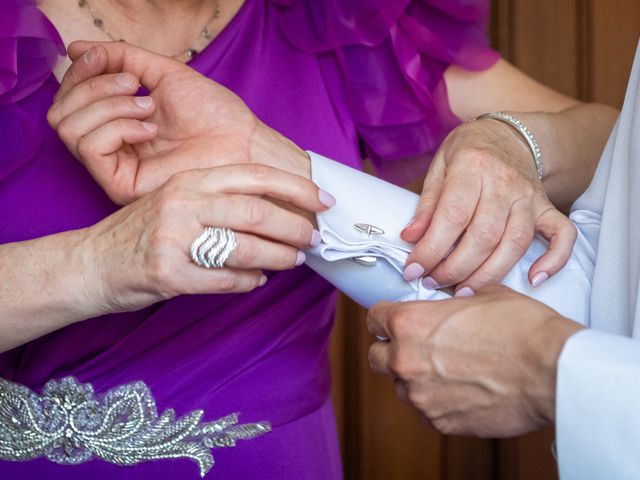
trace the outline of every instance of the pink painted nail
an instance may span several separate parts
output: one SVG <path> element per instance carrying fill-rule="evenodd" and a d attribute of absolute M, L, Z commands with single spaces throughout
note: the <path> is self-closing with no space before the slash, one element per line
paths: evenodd
<path fill-rule="evenodd" d="M 134 99 L 134 103 L 139 107 L 143 109 L 148 109 L 151 105 L 153 101 L 151 97 L 135 97 Z"/>
<path fill-rule="evenodd" d="M 416 219 L 414 216 L 404 228 L 403 230 L 406 229 L 410 228 L 415 223 Z"/>
<path fill-rule="evenodd" d="M 117 74 L 115 80 L 118 85 L 123 88 L 130 89 L 133 87 L 133 83 L 132 76 L 128 74 L 124 73 Z"/>
<path fill-rule="evenodd" d="M 313 248 L 314 247 L 318 246 L 321 242 L 321 236 L 320 232 L 314 229 L 312 234 L 312 238 L 310 244 Z"/>
<path fill-rule="evenodd" d="M 298 251 L 295 265 L 298 266 L 302 265 L 306 260 L 306 256 L 303 251 Z"/>
<path fill-rule="evenodd" d="M 430 276 L 426 276 L 422 281 L 423 286 L 427 289 L 430 290 L 436 290 L 442 287 Z"/>
<path fill-rule="evenodd" d="M 85 61 L 88 65 L 92 65 L 95 63 L 97 56 L 97 51 L 95 47 L 92 47 L 84 53 L 83 57 Z"/>
<path fill-rule="evenodd" d="M 260 281 L 259 280 L 259 285 L 260 287 L 264 286 L 267 282 L 268 279 L 266 275 L 262 275 Z"/>
<path fill-rule="evenodd" d="M 549 275 L 545 272 L 538 272 L 534 277 L 531 282 L 531 283 L 533 287 L 537 287 L 547 280 L 549 279 Z"/>
<path fill-rule="evenodd" d="M 336 199 L 332 195 L 325 191 L 320 189 L 319 192 L 319 199 L 322 204 L 329 208 L 333 207 L 336 203 Z"/>
<path fill-rule="evenodd" d="M 455 293 L 455 297 L 472 297 L 476 294 L 475 293 L 470 287 L 463 287 Z"/>
<path fill-rule="evenodd" d="M 406 282 L 411 282 L 424 275 L 425 271 L 421 265 L 417 263 L 412 263 L 405 268 L 403 273 L 403 277 Z"/>

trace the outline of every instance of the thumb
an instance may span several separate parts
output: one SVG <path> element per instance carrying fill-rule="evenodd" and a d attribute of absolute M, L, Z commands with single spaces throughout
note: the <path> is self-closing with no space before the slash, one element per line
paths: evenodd
<path fill-rule="evenodd" d="M 76 41 L 69 45 L 68 54 L 73 62 L 93 46 L 99 46 L 106 51 L 106 64 L 103 73 L 111 73 L 128 72 L 134 74 L 147 89 L 152 90 L 157 87 L 159 83 L 166 74 L 189 67 L 176 60 L 124 42 L 100 42 Z"/>

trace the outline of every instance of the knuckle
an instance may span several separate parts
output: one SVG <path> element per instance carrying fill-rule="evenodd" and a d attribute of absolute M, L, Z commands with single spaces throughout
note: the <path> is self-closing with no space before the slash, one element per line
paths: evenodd
<path fill-rule="evenodd" d="M 247 164 L 242 167 L 245 169 L 247 175 L 255 182 L 259 184 L 263 184 L 269 180 L 272 176 L 272 172 L 270 168 L 265 165 L 260 164 L 256 163 Z"/>
<path fill-rule="evenodd" d="M 504 186 L 508 186 L 512 185 L 517 182 L 520 178 L 520 174 L 516 168 L 510 165 L 507 165 L 501 162 L 500 162 L 496 172 L 495 173 L 495 178 L 497 182 Z"/>
<path fill-rule="evenodd" d="M 495 224 L 485 223 L 470 229 L 470 233 L 475 244 L 484 249 L 490 249 L 496 246 L 500 241 L 502 234 L 502 232 Z"/>
<path fill-rule="evenodd" d="M 250 241 L 241 241 L 243 242 L 238 242 L 237 247 L 234 251 L 232 255 L 236 260 L 239 263 L 245 266 L 252 265 L 256 265 L 260 254 L 259 249 L 255 243 Z"/>
<path fill-rule="evenodd" d="M 380 361 L 379 360 L 379 355 L 378 350 L 382 347 L 378 343 L 374 343 L 369 349 L 368 354 L 368 361 L 371 368 L 377 372 Z"/>
<path fill-rule="evenodd" d="M 50 127 L 55 129 L 57 125 L 58 121 L 58 114 L 60 107 L 58 102 L 56 102 L 48 109 L 46 118 L 47 122 Z"/>
<path fill-rule="evenodd" d="M 122 118 L 119 118 L 113 121 L 113 125 L 115 128 L 115 130 L 121 134 L 125 132 L 130 128 L 130 124 L 127 120 Z"/>
<path fill-rule="evenodd" d="M 437 280 L 440 285 L 452 285 L 457 283 L 463 279 L 463 273 L 460 267 L 453 262 L 449 261 L 445 261 L 432 276 Z"/>
<path fill-rule="evenodd" d="M 394 310 L 391 314 L 388 320 L 387 325 L 390 334 L 395 338 L 401 338 L 405 336 L 407 332 L 410 332 L 412 320 L 409 314 L 401 310 Z"/>
<path fill-rule="evenodd" d="M 294 237 L 294 244 L 305 245 L 309 244 L 312 236 L 312 228 L 311 224 L 307 221 L 296 222 L 293 233 Z"/>
<path fill-rule="evenodd" d="M 407 357 L 399 351 L 395 350 L 389 357 L 389 368 L 392 373 L 397 377 L 402 379 L 406 379 L 410 378 L 413 369 L 411 363 L 407 361 Z"/>
<path fill-rule="evenodd" d="M 423 390 L 416 388 L 409 388 L 407 395 L 409 402 L 414 406 L 421 409 L 423 408 L 428 409 L 428 404 L 427 406 L 428 399 Z"/>
<path fill-rule="evenodd" d="M 470 220 L 470 215 L 462 203 L 458 202 L 456 203 L 451 203 L 445 206 L 443 212 L 444 219 L 450 224 L 455 227 L 459 228 L 463 228 L 467 226 Z"/>
<path fill-rule="evenodd" d="M 63 119 L 57 126 L 57 131 L 58 135 L 63 141 L 67 142 L 71 140 L 76 136 L 71 128 L 70 123 L 67 119 Z"/>
<path fill-rule="evenodd" d="M 475 273 L 474 272 L 472 284 L 468 284 L 477 292 L 481 288 L 487 285 L 493 284 L 502 280 L 503 275 L 497 272 L 484 271 L 480 271 Z"/>
<path fill-rule="evenodd" d="M 92 142 L 86 137 L 81 137 L 78 141 L 77 147 L 79 156 L 83 159 L 87 159 L 91 158 L 94 154 L 94 147 Z"/>
<path fill-rule="evenodd" d="M 240 283 L 238 277 L 232 272 L 228 270 L 220 270 L 220 274 L 216 281 L 216 285 L 218 290 L 222 292 L 229 292 L 236 291 L 240 288 Z"/>
<path fill-rule="evenodd" d="M 246 224 L 250 226 L 254 226 L 261 225 L 266 219 L 267 214 L 266 209 L 264 203 L 255 199 L 249 199 L 244 210 L 244 219 Z"/>
<path fill-rule="evenodd" d="M 533 239 L 534 233 L 534 229 L 523 225 L 514 228 L 506 235 L 506 239 L 512 247 L 516 253 L 523 254 L 527 250 L 531 243 Z"/>
<path fill-rule="evenodd" d="M 446 417 L 437 418 L 430 420 L 434 428 L 441 433 L 446 435 L 455 434 L 455 425 L 453 421 Z"/>
<path fill-rule="evenodd" d="M 156 202 L 155 203 L 155 214 L 157 219 L 162 223 L 167 221 L 184 215 L 186 211 L 188 211 L 182 188 L 178 185 L 167 185 L 158 193 Z"/>

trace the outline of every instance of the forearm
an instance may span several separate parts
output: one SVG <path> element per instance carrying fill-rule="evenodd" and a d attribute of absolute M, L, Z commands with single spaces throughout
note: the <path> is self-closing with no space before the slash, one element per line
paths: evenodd
<path fill-rule="evenodd" d="M 98 315 L 97 307 L 89 302 L 84 279 L 85 268 L 81 253 L 85 230 L 76 230 L 23 242 L 0 245 L 0 334 L 0 351 L 5 351 L 78 321 Z"/>
<path fill-rule="evenodd" d="M 556 113 L 530 112 L 509 112 L 515 117 L 522 121 L 534 134 L 539 144 L 543 159 L 543 183 L 550 200 L 561 210 L 568 211 L 571 205 L 588 186 L 592 178 L 607 140 L 612 130 L 618 114 L 617 110 L 608 105 L 593 104 L 581 104 Z"/>

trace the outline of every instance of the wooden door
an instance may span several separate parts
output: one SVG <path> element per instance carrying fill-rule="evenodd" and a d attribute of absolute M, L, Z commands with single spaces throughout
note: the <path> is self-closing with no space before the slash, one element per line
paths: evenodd
<path fill-rule="evenodd" d="M 390 380 L 371 373 L 368 366 L 367 353 L 372 340 L 365 326 L 366 311 L 343 298 L 339 305 L 331 352 L 334 372 L 334 396 L 342 445 L 347 480 L 416 480 L 421 479 L 456 480 L 540 480 L 557 478 L 556 467 L 550 449 L 554 434 L 551 429 L 510 440 L 483 440 L 443 436 L 425 427 L 414 412 L 396 398 Z M 579 99 L 621 105 L 640 31 L 640 2 L 636 0 L 493 0 L 490 35 L 493 43 L 505 58 L 538 80 Z"/>

